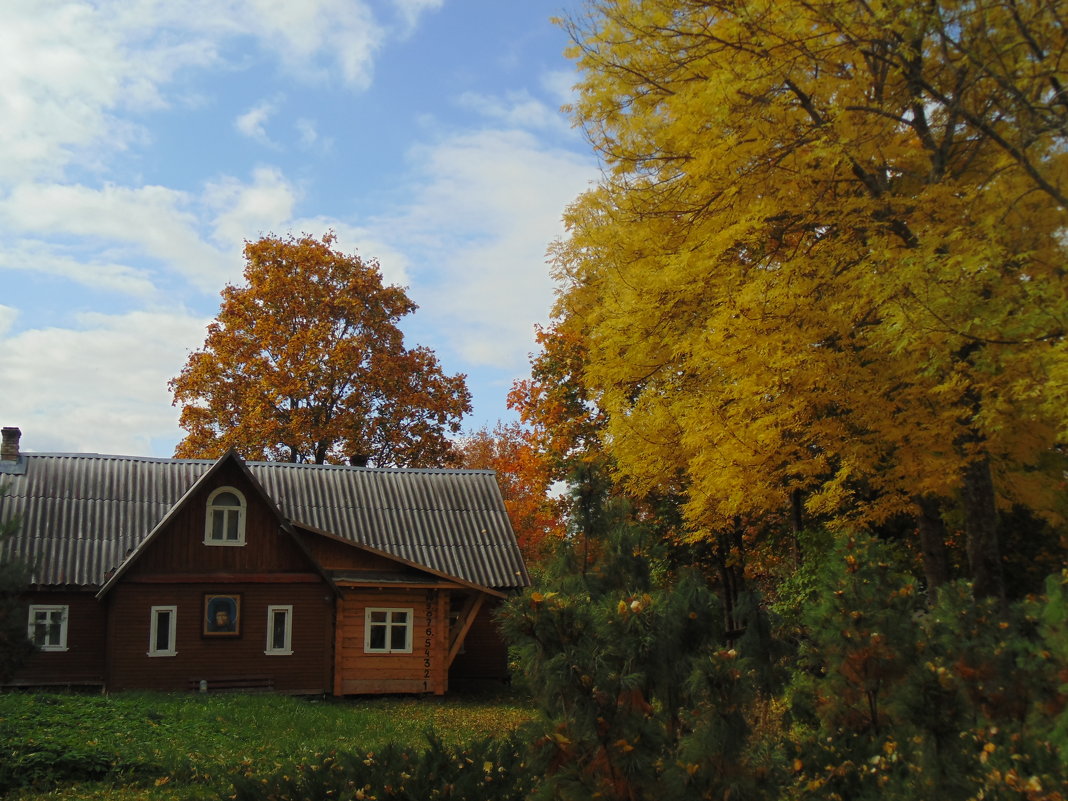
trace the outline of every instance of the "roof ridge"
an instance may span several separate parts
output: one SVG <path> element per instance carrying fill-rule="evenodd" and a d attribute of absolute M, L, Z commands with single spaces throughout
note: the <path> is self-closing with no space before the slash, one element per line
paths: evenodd
<path fill-rule="evenodd" d="M 497 472 L 487 468 L 462 468 L 439 467 L 421 468 L 399 467 L 359 467 L 341 464 L 330 464 L 298 463 L 278 461 L 260 461 L 242 460 L 248 466 L 282 469 L 330 469 L 360 471 L 372 473 L 381 472 L 438 474 L 442 473 L 491 474 Z M 219 459 L 207 458 L 183 458 L 86 452 L 21 452 L 21 456 L 32 458 L 81 458 L 88 459 L 134 461 L 158 463 L 193 464 L 213 465 Z"/>
<path fill-rule="evenodd" d="M 168 462 L 191 464 L 199 463 L 206 464 L 214 464 L 218 459 L 180 459 L 169 457 L 117 454 L 107 454 L 91 452 L 32 452 L 22 451 L 19 456 L 31 458 L 77 458 L 155 462 L 157 463 Z"/>

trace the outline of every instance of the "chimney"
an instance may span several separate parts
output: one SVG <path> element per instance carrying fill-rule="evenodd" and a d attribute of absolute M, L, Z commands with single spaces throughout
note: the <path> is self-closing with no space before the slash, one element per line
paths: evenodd
<path fill-rule="evenodd" d="M 2 427 L 2 445 L 0 445 L 0 461 L 17 461 L 19 457 L 19 445 L 21 434 L 21 430 L 17 427 Z"/>
<path fill-rule="evenodd" d="M 350 465 L 361 468 L 367 468 L 370 456 L 363 454 L 355 454 L 350 457 Z"/>

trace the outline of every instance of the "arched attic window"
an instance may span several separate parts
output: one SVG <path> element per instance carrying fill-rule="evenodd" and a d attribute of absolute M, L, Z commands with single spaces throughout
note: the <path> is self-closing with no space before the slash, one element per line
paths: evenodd
<path fill-rule="evenodd" d="M 209 496 L 207 504 L 204 541 L 205 545 L 240 546 L 245 545 L 245 522 L 246 502 L 242 492 L 232 487 L 220 487 Z"/>

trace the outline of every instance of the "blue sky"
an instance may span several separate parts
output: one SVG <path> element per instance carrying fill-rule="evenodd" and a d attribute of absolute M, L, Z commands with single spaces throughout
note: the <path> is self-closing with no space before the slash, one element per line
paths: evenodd
<path fill-rule="evenodd" d="M 181 435 L 166 383 L 201 344 L 225 284 L 241 282 L 243 241 L 263 235 L 336 232 L 341 249 L 379 260 L 387 282 L 403 284 L 421 309 L 404 324 L 408 343 L 433 347 L 447 372 L 466 372 L 475 403 L 467 429 L 509 418 L 504 399 L 513 380 L 526 375 L 535 322 L 545 322 L 554 295 L 544 251 L 562 232 L 561 213 L 598 175 L 590 148 L 560 111 L 576 78 L 563 52 L 568 38 L 549 18 L 579 11 L 580 0 L 3 0 L 0 11 L 0 227 L 0 425 L 19 425 L 27 451 L 74 451 L 169 456 Z"/>

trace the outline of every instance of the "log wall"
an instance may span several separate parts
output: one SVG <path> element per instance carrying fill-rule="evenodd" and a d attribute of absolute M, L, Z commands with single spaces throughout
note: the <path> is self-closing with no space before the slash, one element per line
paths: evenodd
<path fill-rule="evenodd" d="M 26 604 L 63 605 L 68 606 L 67 637 L 67 651 L 40 651 L 33 653 L 8 683 L 18 686 L 103 686 L 105 682 L 105 652 L 106 608 L 95 599 L 93 592 L 61 591 L 28 592 L 24 597 Z"/>
<path fill-rule="evenodd" d="M 343 590 L 342 612 L 339 618 L 338 646 L 335 658 L 336 692 L 341 695 L 395 693 L 424 693 L 443 695 L 448 687 L 447 657 L 448 653 L 448 592 L 443 590 L 369 589 Z M 412 608 L 414 615 L 412 645 L 412 653 L 375 654 L 365 652 L 365 616 L 368 607 L 383 608 Z"/>
<path fill-rule="evenodd" d="M 303 584 L 273 585 L 269 583 L 182 584 L 122 583 L 113 590 L 108 625 L 109 689 L 195 690 L 202 679 L 208 682 L 209 689 L 266 689 L 299 694 L 319 694 L 331 691 L 333 593 L 323 584 L 311 582 Z M 235 637 L 205 636 L 203 620 L 204 594 L 240 594 L 240 634 Z M 149 656 L 152 606 L 177 606 L 176 656 Z M 292 605 L 292 655 L 266 654 L 268 605 Z"/>

